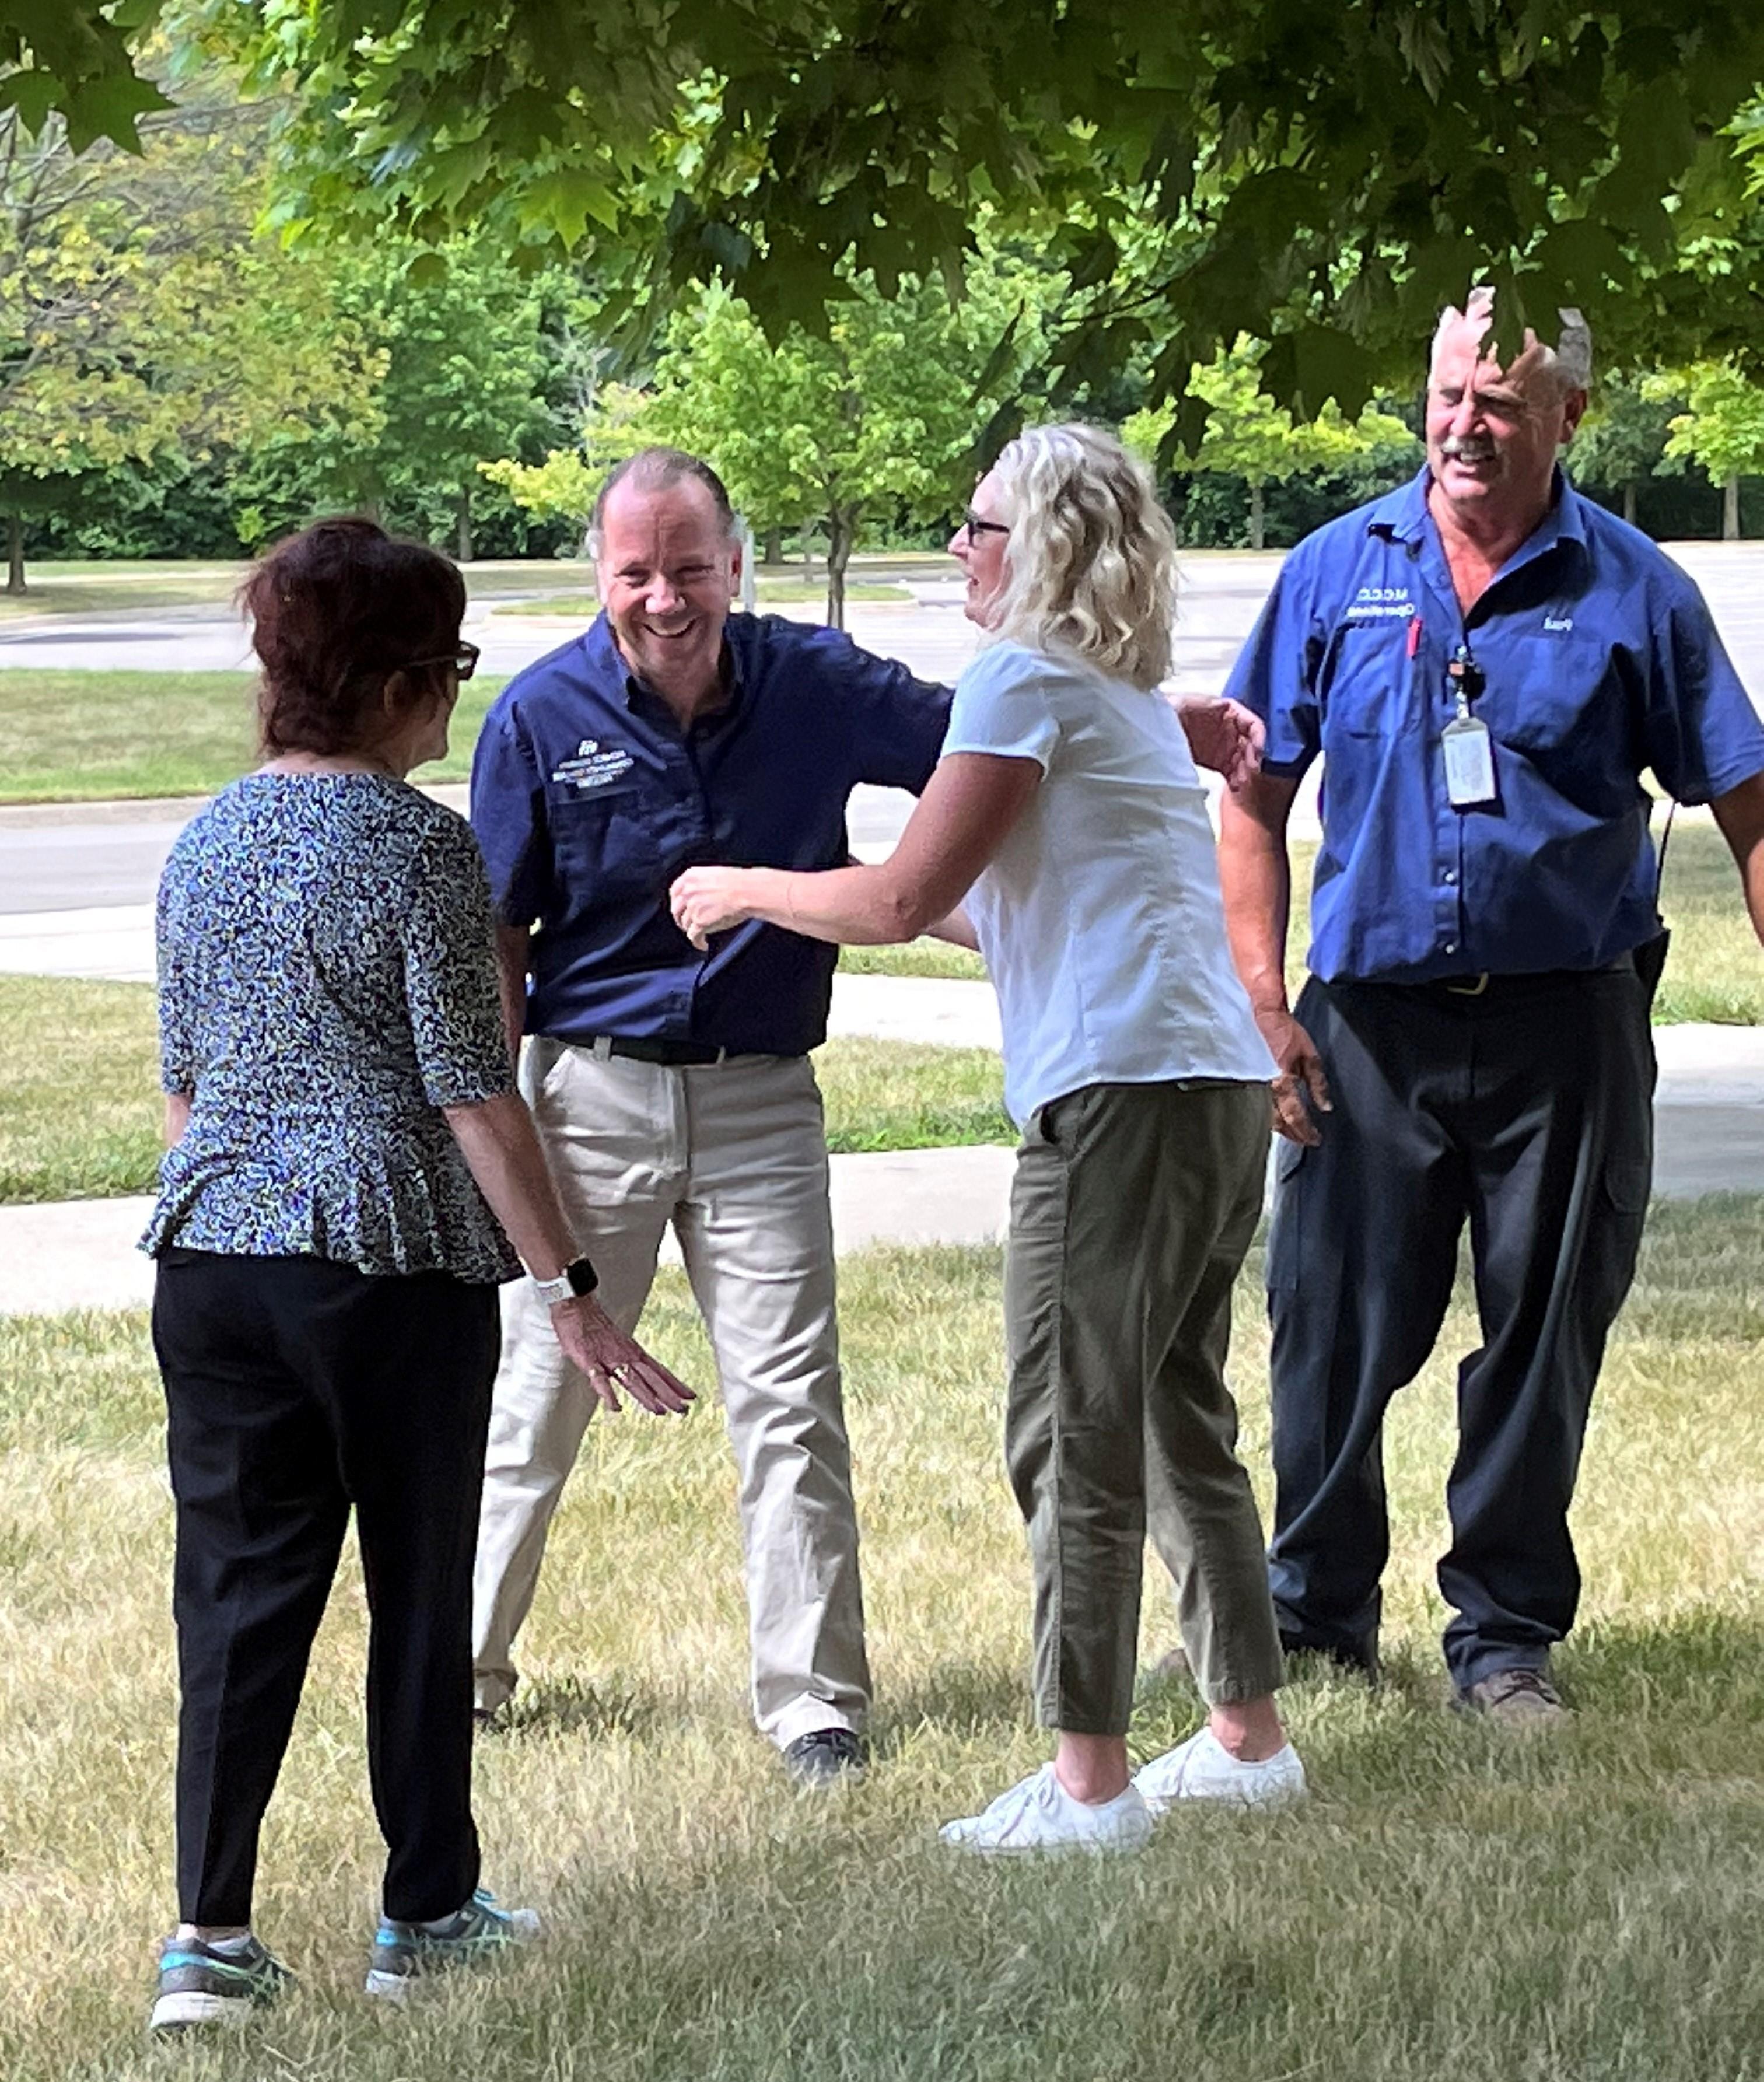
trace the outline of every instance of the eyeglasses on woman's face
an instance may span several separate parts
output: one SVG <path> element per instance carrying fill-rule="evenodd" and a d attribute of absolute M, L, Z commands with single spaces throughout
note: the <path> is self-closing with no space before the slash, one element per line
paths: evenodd
<path fill-rule="evenodd" d="M 965 512 L 962 527 L 967 536 L 970 547 L 978 547 L 982 536 L 991 533 L 1004 537 L 1009 535 L 1010 529 L 1007 525 L 986 519 L 977 514 L 970 506 Z"/>
<path fill-rule="evenodd" d="M 463 682 L 472 677 L 481 655 L 480 647 L 462 639 L 455 650 L 447 654 L 410 661 L 403 669 L 406 671 L 415 671 L 427 667 L 446 665 L 452 667 L 458 680 Z"/>

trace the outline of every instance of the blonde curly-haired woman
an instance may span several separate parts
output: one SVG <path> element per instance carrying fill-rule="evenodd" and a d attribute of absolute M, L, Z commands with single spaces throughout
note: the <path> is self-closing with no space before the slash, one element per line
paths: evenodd
<path fill-rule="evenodd" d="M 965 898 L 1001 1004 L 1007 1103 L 1023 1131 L 1013 1192 L 1005 1297 L 1010 1368 L 1005 1457 L 1029 1534 L 1034 1573 L 1034 1703 L 1059 1739 L 1055 1760 L 942 1835 L 971 1852 L 1135 1848 L 1149 1837 L 1153 1814 L 1183 1798 L 1257 1805 L 1297 1798 L 1305 1781 L 1273 1702 L 1282 1669 L 1256 1504 L 1236 1451 L 1236 1411 L 1223 1377 L 1232 1287 L 1261 1207 L 1273 1068 L 1227 952 L 1212 833 L 1184 723 L 1156 689 L 1170 668 L 1175 537 L 1144 470 L 1102 429 L 1066 424 L 1026 430 L 983 478 L 950 548 L 967 571 L 966 611 L 989 640 L 959 682 L 940 766 L 888 862 L 819 874 L 700 867 L 676 882 L 675 915 L 694 940 L 756 917 L 829 941 L 905 942 Z M 1147 1532 L 1175 1578 L 1185 1650 L 1210 1713 L 1197 1734 L 1130 1777 L 1127 1746 Z M 1257 753 L 1249 740 L 1215 745 L 1217 765 L 1252 771 Z M 1214 730 L 1228 739 L 1237 722 L 1214 706 Z"/>

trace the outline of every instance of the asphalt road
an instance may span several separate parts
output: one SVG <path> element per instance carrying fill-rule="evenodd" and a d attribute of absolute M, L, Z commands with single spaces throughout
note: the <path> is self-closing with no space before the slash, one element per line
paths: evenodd
<path fill-rule="evenodd" d="M 150 900 L 166 853 L 192 804 L 120 804 L 56 809 L 0 809 L 0 914 L 116 906 Z M 146 613 L 124 621 L 0 626 L 0 728 L 5 715 L 4 668 L 221 670 L 244 665 L 246 639 L 229 609 L 221 607 Z M 1173 682 L 1179 691 L 1216 692 L 1254 621 L 1282 561 L 1279 554 L 1210 553 L 1184 560 Z M 915 582 L 913 606 L 854 603 L 848 615 L 853 639 L 879 654 L 899 658 L 924 678 L 952 681 L 974 651 L 975 633 L 961 613 L 959 581 Z M 1670 545 L 1671 552 L 1699 583 L 1742 678 L 1764 713 L 1764 543 Z M 569 639 L 573 623 L 474 609 L 466 624 L 490 672 L 512 672 Z M 885 846 L 899 832 L 911 803 L 898 792 L 861 789 L 853 799 L 850 830 L 860 850 Z M 786 610 L 806 621 L 819 618 L 811 605 Z"/>

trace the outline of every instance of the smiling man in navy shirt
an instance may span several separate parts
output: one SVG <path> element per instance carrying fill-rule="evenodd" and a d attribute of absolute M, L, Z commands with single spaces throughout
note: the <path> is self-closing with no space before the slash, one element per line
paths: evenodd
<path fill-rule="evenodd" d="M 604 612 L 585 634 L 515 677 L 490 712 L 474 757 L 471 810 L 499 903 L 505 976 L 528 979 L 523 1082 L 566 1206 L 615 1321 L 634 1325 L 646 1299 L 664 1231 L 671 1221 L 713 1344 L 739 1477 L 756 1720 L 800 1783 L 827 1783 L 859 1768 L 869 1696 L 849 1456 L 841 1406 L 827 1155 L 821 1104 L 807 1052 L 824 1039 L 836 950 L 765 925 L 743 926 L 701 955 L 673 925 L 666 891 L 684 867 L 703 862 L 827 869 L 847 859 L 846 801 L 859 782 L 920 790 L 937 765 L 950 698 L 831 630 L 728 612 L 740 558 L 726 491 L 706 464 L 663 449 L 622 465 L 601 495 L 593 539 Z M 476 1576 L 474 1642 L 479 1710 L 494 1712 L 513 1691 L 512 1641 L 531 1604 L 549 1522 L 600 1390 L 565 1363 L 541 1300 L 519 1282 L 505 1303 L 503 1355 L 493 1410 Z"/>
<path fill-rule="evenodd" d="M 1737 858 L 1752 922 L 1764 939 L 1764 733 L 1690 581 L 1644 537 L 1574 493 L 1556 462 L 1585 407 L 1591 341 L 1575 313 L 1553 352 L 1529 335 L 1505 368 L 1486 349 L 1492 297 L 1479 290 L 1437 335 L 1426 407 L 1427 466 L 1413 483 L 1318 531 L 1290 556 L 1228 689 L 1267 723 L 1263 774 L 1223 807 L 1222 869 L 1235 955 L 1277 1063 L 1281 1162 L 1268 1261 L 1277 1502 L 1269 1566 L 1285 1644 L 1375 1669 L 1387 1534 L 1381 1455 L 1383 1411 L 1432 1351 L 1451 1291 L 1459 1233 L 1468 1220 L 1483 1344 L 1459 1368 L 1458 1452 L 1447 1486 L 1452 1540 L 1438 1579 L 1450 1608 L 1445 1652 L 1459 1702 L 1507 1722 L 1547 1723 L 1565 1710 L 1549 1674 L 1550 1650 L 1571 1628 L 1581 1582 L 1567 1522 L 1591 1395 L 1607 1333 L 1631 1279 L 1651 1178 L 1654 1062 L 1648 1016 L 1659 922 L 1644 769 L 1681 802 L 1708 803 Z M 1320 754 L 1325 769 L 1307 984 L 1289 1010 L 1282 971 L 1290 885 L 1285 828 L 1299 778 Z"/>

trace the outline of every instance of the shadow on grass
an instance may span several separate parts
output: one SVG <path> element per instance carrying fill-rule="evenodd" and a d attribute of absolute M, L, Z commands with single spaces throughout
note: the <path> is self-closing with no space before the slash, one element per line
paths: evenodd
<path fill-rule="evenodd" d="M 1022 1667 L 954 1661 L 937 1664 L 916 1684 L 884 1696 L 872 1725 L 872 1749 L 879 1760 L 900 1753 L 925 1730 L 964 1739 L 1015 1735 L 1030 1724 L 1028 1675 Z"/>
<path fill-rule="evenodd" d="M 683 1690 L 642 1686 L 612 1674 L 599 1680 L 574 1674 L 524 1684 L 513 1699 L 483 1729 L 490 1737 L 519 1738 L 532 1735 L 579 1734 L 592 1739 L 619 1736 L 644 1742 L 672 1730 L 696 1714 L 703 1705 Z"/>

